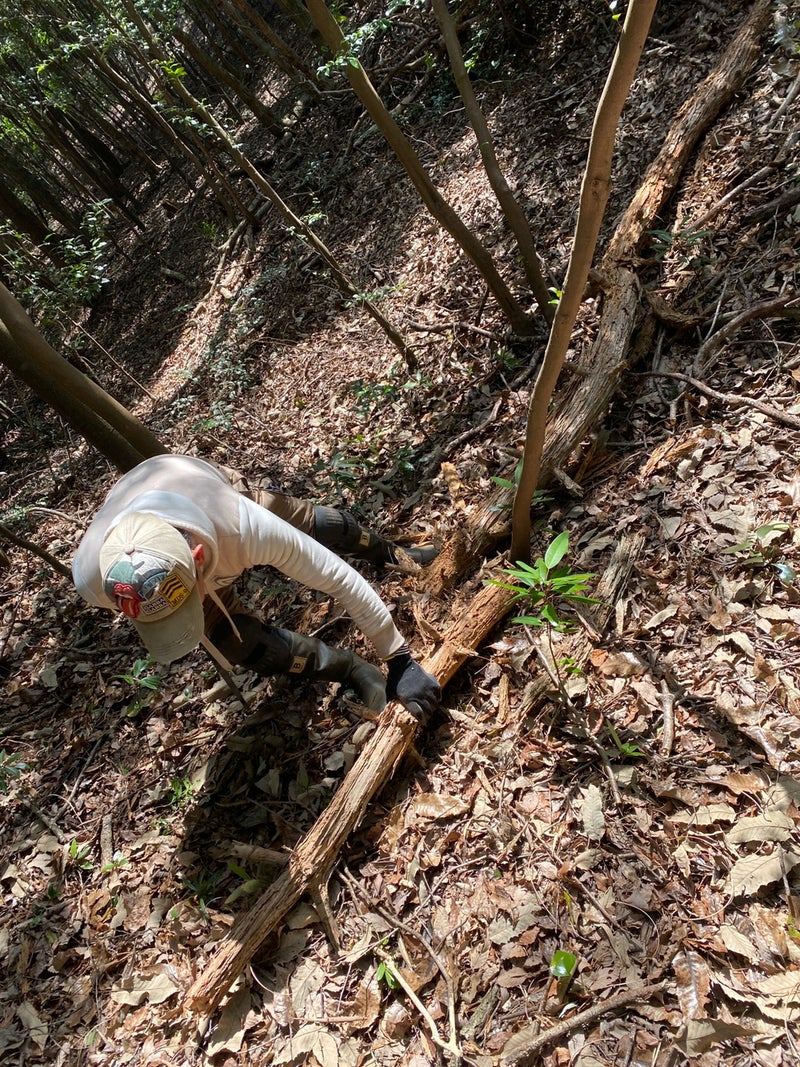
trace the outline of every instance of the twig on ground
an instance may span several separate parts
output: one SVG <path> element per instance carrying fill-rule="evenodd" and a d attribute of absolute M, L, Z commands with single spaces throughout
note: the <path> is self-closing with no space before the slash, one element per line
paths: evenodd
<path fill-rule="evenodd" d="M 693 376 L 678 372 L 658 371 L 643 372 L 642 376 L 657 376 L 684 382 L 709 398 L 733 407 L 744 406 L 752 408 L 793 429 L 800 429 L 800 417 L 791 414 L 752 398 L 719 391 L 712 388 Z"/>
<path fill-rule="evenodd" d="M 594 1005 L 559 1023 L 542 1033 L 531 1033 L 531 1039 L 526 1041 L 525 1036 L 529 1030 L 533 1031 L 533 1027 L 527 1028 L 519 1033 L 512 1039 L 514 1047 L 510 1055 L 501 1055 L 501 1062 L 505 1064 L 528 1062 L 532 1056 L 546 1046 L 561 1039 L 573 1031 L 609 1013 L 636 1002 L 649 1000 L 664 989 L 664 981 L 634 989 L 628 989 L 617 995 Z"/>
<path fill-rule="evenodd" d="M 451 1056 L 454 1064 L 460 1064 L 462 1056 L 453 1036 L 448 1042 L 442 1036 L 434 1020 L 394 962 L 388 954 L 378 946 L 374 946 L 373 951 L 385 964 L 393 977 L 403 989 L 406 994 L 429 1027 L 431 1040 L 443 1051 Z"/>
<path fill-rule="evenodd" d="M 796 292 L 788 292 L 777 297 L 751 305 L 733 318 L 723 327 L 704 341 L 697 352 L 692 368 L 692 375 L 698 375 L 710 369 L 710 362 L 724 342 L 748 322 L 752 320 L 781 314 L 800 299 Z"/>
<path fill-rule="evenodd" d="M 665 756 L 669 756 L 672 750 L 674 739 L 674 695 L 670 689 L 666 679 L 662 679 L 661 684 L 661 699 L 663 715 L 663 730 L 661 742 L 661 753 Z"/>
<path fill-rule="evenodd" d="M 17 535 L 4 524 L 0 523 L 0 539 L 4 539 L 19 547 L 36 555 L 50 566 L 54 571 L 67 579 L 71 579 L 71 570 L 44 549 L 30 541 Z"/>
<path fill-rule="evenodd" d="M 776 168 L 771 164 L 759 168 L 756 172 L 733 188 L 697 218 L 691 221 L 683 230 L 687 231 L 698 231 L 728 205 L 737 196 L 765 177 L 772 173 Z"/>
<path fill-rule="evenodd" d="M 342 870 L 341 875 L 353 893 L 361 897 L 365 904 L 395 929 L 416 941 L 430 957 L 444 979 L 448 995 L 448 1011 L 450 1030 L 450 1042 L 440 1046 L 460 1057 L 458 1049 L 456 1011 L 456 993 L 452 975 L 448 967 L 423 936 L 405 923 L 394 914 L 384 909 L 369 898 L 365 890 L 349 871 Z"/>
<path fill-rule="evenodd" d="M 18 803 L 37 819 L 44 827 L 50 831 L 60 844 L 64 843 L 66 838 L 62 831 L 54 820 L 43 812 L 31 801 L 24 797 L 18 797 Z"/>

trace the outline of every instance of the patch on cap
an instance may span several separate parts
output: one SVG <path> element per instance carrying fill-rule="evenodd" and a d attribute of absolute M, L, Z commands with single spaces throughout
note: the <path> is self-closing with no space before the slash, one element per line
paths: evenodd
<path fill-rule="evenodd" d="M 134 550 L 128 552 L 112 566 L 105 577 L 104 586 L 105 592 L 129 619 L 147 621 L 174 611 L 186 601 L 193 590 L 176 562 L 154 553 L 142 550 Z"/>

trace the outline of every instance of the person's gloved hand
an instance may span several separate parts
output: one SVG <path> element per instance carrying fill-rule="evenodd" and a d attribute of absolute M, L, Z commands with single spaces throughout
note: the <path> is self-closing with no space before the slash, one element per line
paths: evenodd
<path fill-rule="evenodd" d="M 441 688 L 436 678 L 424 670 L 411 656 L 407 649 L 402 649 L 388 660 L 388 674 L 386 692 L 388 699 L 395 699 L 402 703 L 406 709 L 418 718 L 431 713 L 439 702 L 441 695 Z"/>

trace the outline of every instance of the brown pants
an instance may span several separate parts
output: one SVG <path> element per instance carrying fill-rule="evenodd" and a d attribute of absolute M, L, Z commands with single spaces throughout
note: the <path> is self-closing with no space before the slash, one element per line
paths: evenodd
<path fill-rule="evenodd" d="M 314 524 L 313 504 L 309 501 L 284 494 L 264 480 L 249 480 L 234 469 L 218 465 L 234 487 L 241 493 L 302 531 L 313 536 Z M 252 650 L 248 641 L 239 648 L 227 619 L 213 599 L 206 597 L 203 604 L 205 619 L 205 634 L 210 638 L 213 632 L 215 644 L 225 645 L 227 658 L 234 663 L 241 663 Z M 252 611 L 243 605 L 236 592 L 235 584 L 217 590 L 217 595 L 231 617 L 241 615 L 255 617 Z"/>

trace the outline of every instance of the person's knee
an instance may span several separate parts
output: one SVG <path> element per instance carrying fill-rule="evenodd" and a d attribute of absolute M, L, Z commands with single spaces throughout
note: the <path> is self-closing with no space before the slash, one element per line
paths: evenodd
<path fill-rule="evenodd" d="M 265 625 L 258 619 L 253 616 L 244 614 L 235 614 L 231 617 L 239 636 L 235 632 L 228 621 L 224 620 L 214 627 L 209 636 L 210 641 L 225 657 L 232 664 L 243 664 L 257 652 L 262 642 Z"/>
<path fill-rule="evenodd" d="M 314 509 L 314 517 L 313 536 L 322 544 L 335 551 L 349 553 L 355 552 L 368 543 L 370 535 L 360 525 L 352 514 L 344 510 L 318 504 Z"/>

